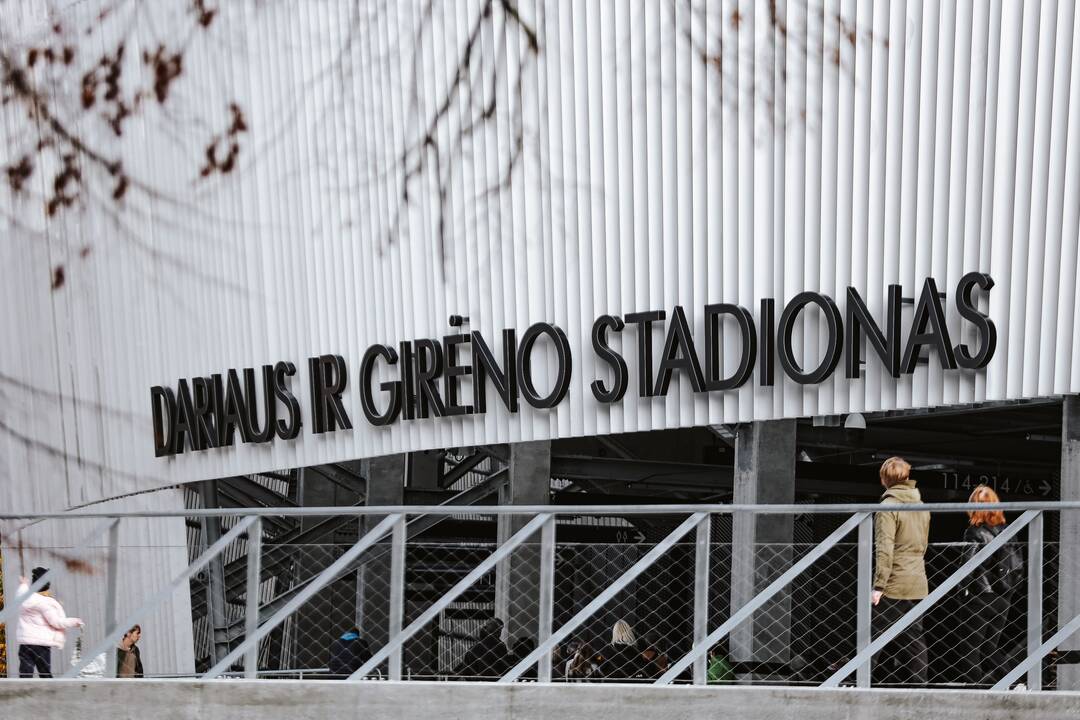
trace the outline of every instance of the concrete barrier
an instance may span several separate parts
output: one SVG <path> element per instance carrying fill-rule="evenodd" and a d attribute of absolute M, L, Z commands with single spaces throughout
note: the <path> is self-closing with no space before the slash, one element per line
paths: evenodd
<path fill-rule="evenodd" d="M 995 693 L 972 691 L 871 690 L 746 687 L 669 687 L 563 684 L 556 685 L 425 682 L 400 683 L 268 680 L 203 682 L 183 680 L 0 680 L 0 715 L 5 718 L 45 720 L 148 720 L 269 720 L 375 718 L 382 720 L 504 720 L 524 720 L 579 717 L 591 720 L 669 720 L 717 718 L 747 720 L 944 720 L 955 718 L 990 720 L 1080 717 L 1080 693 Z"/>

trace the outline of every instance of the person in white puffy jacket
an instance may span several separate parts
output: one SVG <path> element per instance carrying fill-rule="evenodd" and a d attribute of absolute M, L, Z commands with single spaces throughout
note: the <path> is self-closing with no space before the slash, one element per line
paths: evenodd
<path fill-rule="evenodd" d="M 20 678 L 32 678 L 36 668 L 39 678 L 51 678 L 51 658 L 52 648 L 64 648 L 66 630 L 84 626 L 82 619 L 66 616 L 60 603 L 49 595 L 50 584 L 46 583 L 39 591 L 26 598 L 20 609 L 16 638 L 19 644 Z M 22 576 L 17 592 L 18 597 L 24 595 L 29 589 L 30 583 Z M 32 582 L 36 581 L 48 571 L 44 568 L 37 567 L 32 570 Z"/>

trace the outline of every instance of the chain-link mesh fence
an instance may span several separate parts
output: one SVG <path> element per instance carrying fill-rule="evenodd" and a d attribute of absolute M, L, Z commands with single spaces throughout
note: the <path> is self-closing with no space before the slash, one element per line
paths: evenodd
<path fill-rule="evenodd" d="M 145 630 L 139 644 L 145 676 L 198 676 L 217 666 L 219 676 L 257 673 L 246 665 L 246 645 L 253 645 L 258 677 L 349 677 L 365 665 L 368 679 L 392 676 L 399 650 L 402 679 L 497 680 L 512 672 L 520 680 L 543 678 L 543 651 L 549 654 L 553 682 L 654 682 L 661 678 L 678 683 L 822 685 L 885 632 L 919 605 L 919 617 L 871 658 L 871 685 L 879 687 L 915 686 L 990 687 L 1029 655 L 1031 612 L 1041 613 L 1041 643 L 1057 628 L 1061 547 L 1052 534 L 1041 546 L 1041 588 L 1029 588 L 1029 540 L 1025 529 L 933 603 L 887 596 L 867 610 L 872 588 L 860 585 L 860 564 L 873 556 L 848 514 L 808 512 L 797 515 L 707 514 L 705 536 L 684 513 L 588 515 L 553 512 L 553 543 L 545 544 L 541 530 L 521 535 L 533 516 L 475 511 L 469 515 L 445 515 L 480 536 L 479 528 L 497 539 L 473 542 L 428 539 L 412 518 L 404 518 L 399 537 L 385 531 L 370 547 L 352 557 L 355 545 L 382 518 L 358 514 L 333 518 L 302 517 L 279 523 L 268 517 L 248 527 L 243 515 L 188 518 L 189 547 L 109 546 L 102 538 L 83 549 L 54 549 L 54 554 L 82 552 L 95 568 L 88 576 L 57 577 L 54 590 L 71 600 L 86 592 L 115 593 L 108 615 L 85 618 L 84 654 L 125 648 L 123 636 L 109 638 L 106 629 L 136 619 Z M 930 543 L 923 558 L 929 590 L 943 587 L 978 549 L 965 542 Z M 1041 663 L 1042 688 L 1055 688 L 1055 665 L 1069 661 L 1069 653 L 1054 651 Z M 292 543 L 310 527 L 333 522 L 332 542 Z M 263 632 L 256 644 L 246 642 L 251 607 Z M 705 660 L 674 673 L 671 668 L 695 649 Z M 56 660 L 56 673 L 71 671 L 70 646 Z M 706 647 L 695 640 L 723 626 L 728 630 Z M 836 543 L 821 544 L 847 521 L 850 527 Z M 758 542 L 776 532 L 800 541 Z M 256 528 L 261 539 L 258 558 L 249 551 Z M 857 675 L 852 671 L 838 680 L 853 686 Z M 78 602 L 65 602 L 67 612 L 78 615 Z M 184 634 L 172 631 L 177 623 L 189 624 Z M 249 602 L 249 587 L 257 587 L 255 602 Z M 7 597 L 14 595 L 9 571 Z"/>

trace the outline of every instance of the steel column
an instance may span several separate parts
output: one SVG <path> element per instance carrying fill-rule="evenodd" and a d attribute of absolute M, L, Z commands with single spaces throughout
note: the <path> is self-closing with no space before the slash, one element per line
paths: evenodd
<path fill-rule="evenodd" d="M 216 662 L 220 657 L 228 652 L 229 644 L 225 591 L 224 567 L 221 558 L 214 556 L 207 571 L 207 582 L 205 587 L 208 613 L 212 638 L 211 657 Z M 203 522 L 203 541 L 208 547 L 214 544 L 221 538 L 221 517 L 204 517 Z M 200 491 L 204 508 L 219 508 L 218 480 L 212 480 L 201 483 Z"/>

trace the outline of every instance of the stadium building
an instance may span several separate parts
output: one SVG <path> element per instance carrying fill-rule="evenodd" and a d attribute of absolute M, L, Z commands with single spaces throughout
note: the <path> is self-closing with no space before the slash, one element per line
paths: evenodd
<path fill-rule="evenodd" d="M 409 526 L 408 618 L 458 580 L 479 551 L 521 529 L 521 518 L 484 514 L 484 506 L 876 502 L 879 464 L 892 454 L 908 458 L 926 502 L 963 501 L 979 483 L 1014 501 L 1080 500 L 1080 294 L 1080 69 L 1080 19 L 1072 3 L 661 3 L 542 3 L 484 0 L 451 4 L 26 2 L 0 9 L 3 109 L 0 270 L 0 507 L 15 512 L 461 505 L 462 514 Z M 143 623 L 157 673 L 188 674 L 213 665 L 243 633 L 244 549 L 228 552 Z M 560 518 L 556 620 L 570 616 L 675 526 L 668 517 Z M 525 554 L 499 566 L 405 651 L 413 675 L 444 676 L 487 617 L 501 618 L 511 639 L 536 635 L 527 596 L 533 561 Z M 340 628 L 356 623 L 385 638 L 374 618 L 386 592 L 384 560 L 362 563 L 279 629 L 259 652 L 266 670 L 319 668 Z M 373 522 L 348 516 L 266 518 L 260 617 L 272 615 Z M 229 527 L 212 518 L 126 519 L 116 560 L 128 605 L 172 578 Z M 837 527 L 832 515 L 714 518 L 711 537 L 720 545 L 818 543 Z M 3 575 L 7 583 L 85 536 L 91 522 L 3 523 Z M 686 613 L 661 599 L 674 579 L 657 571 L 592 620 L 596 637 L 624 616 L 686 643 Z M 1080 523 L 1064 513 L 1043 530 L 1054 549 L 1055 591 L 1045 606 L 1047 628 L 1080 612 Z M 828 639 L 793 613 L 783 625 L 732 641 L 746 660 L 813 663 Z M 66 578 L 62 598 L 99 635 L 106 609 L 100 574 Z M 762 575 L 756 561 L 713 574 L 721 619 L 741 580 Z M 961 515 L 933 521 L 931 543 L 958 541 Z"/>

